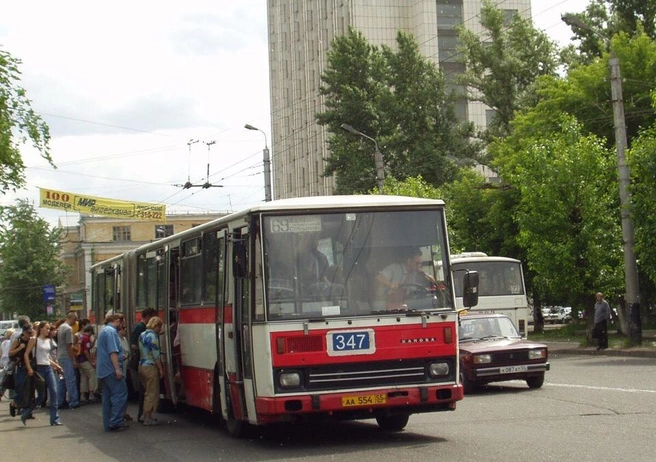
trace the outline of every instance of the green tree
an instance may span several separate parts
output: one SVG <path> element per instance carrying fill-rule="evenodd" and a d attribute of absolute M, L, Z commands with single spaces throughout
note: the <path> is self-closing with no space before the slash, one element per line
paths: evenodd
<path fill-rule="evenodd" d="M 0 184 L 2 192 L 11 189 L 16 190 L 24 185 L 24 166 L 19 147 L 30 139 L 33 145 L 50 164 L 54 166 L 49 151 L 49 144 L 50 136 L 48 126 L 32 109 L 30 100 L 26 97 L 26 91 L 17 84 L 20 80 L 19 66 L 22 62 L 0 48 Z"/>
<path fill-rule="evenodd" d="M 656 283 L 656 214 L 654 214 L 654 198 L 656 198 L 656 155 L 656 124 L 650 128 L 644 131 L 635 142 L 627 157 L 631 168 L 632 184 L 631 190 L 632 194 L 632 207 L 631 211 L 635 229 L 635 250 L 639 263 L 640 271 L 645 273 L 652 283 Z M 656 110 L 656 94 L 654 94 L 654 106 Z M 641 283 L 641 292 L 645 291 L 642 283 Z M 654 298 L 654 293 L 649 298 Z"/>
<path fill-rule="evenodd" d="M 546 136 L 527 136 L 517 129 L 511 138 L 495 143 L 500 171 L 509 183 L 522 194 L 515 215 L 519 231 L 519 244 L 526 250 L 528 266 L 535 272 L 534 284 L 541 294 L 560 300 L 567 300 L 574 306 L 587 306 L 591 312 L 593 301 L 591 294 L 599 290 L 609 293 L 618 293 L 622 285 L 622 251 L 617 202 L 616 157 L 613 151 L 604 146 L 603 141 L 593 135 L 584 135 L 580 124 L 570 116 L 560 116 L 558 130 L 552 131 Z M 525 126 L 524 116 L 519 116 L 517 126 Z"/>
<path fill-rule="evenodd" d="M 26 200 L 18 200 L 16 205 L 4 208 L 1 212 L 2 221 L 0 225 L 0 287 L 2 291 L 0 306 L 3 312 L 25 314 L 35 320 L 46 316 L 43 298 L 43 285 L 52 285 L 58 286 L 63 283 L 67 271 L 59 257 L 59 230 L 50 227 L 46 220 L 38 216 L 33 206 Z"/>
<path fill-rule="evenodd" d="M 372 142 L 346 132 L 340 128 L 344 122 L 376 140 L 383 155 L 387 174 L 400 180 L 421 175 L 430 185 L 437 186 L 454 178 L 458 168 L 450 158 L 469 158 L 476 155 L 477 146 L 469 141 L 474 132 L 471 124 L 459 124 L 456 120 L 451 97 L 447 92 L 443 75 L 435 66 L 420 55 L 415 39 L 403 32 L 399 32 L 397 38 L 398 51 L 370 45 L 361 33 L 351 29 L 348 34 L 335 39 L 329 52 L 327 68 L 322 75 L 321 95 L 325 96 L 325 111 L 316 115 L 319 124 L 327 127 L 329 150 L 324 175 L 336 175 L 336 193 L 361 193 L 371 190 L 375 185 L 374 146 Z"/>
<path fill-rule="evenodd" d="M 629 37 L 643 32 L 653 40 L 656 40 L 656 2 L 641 0 L 592 0 L 582 13 L 568 13 L 588 25 L 591 30 L 585 29 L 575 26 L 570 26 L 574 35 L 571 37 L 579 42 L 577 47 L 572 46 L 571 49 L 576 55 L 573 61 L 588 64 L 610 51 L 611 37 L 624 31 Z"/>
<path fill-rule="evenodd" d="M 504 136 L 510 133 L 511 122 L 519 109 L 533 104 L 534 98 L 535 83 L 538 77 L 544 75 L 555 75 L 559 62 L 556 46 L 545 33 L 534 28 L 531 21 L 516 15 L 507 25 L 503 11 L 487 0 L 481 10 L 481 24 L 485 32 L 480 35 L 461 26 L 458 31 L 460 43 L 459 48 L 466 70 L 458 81 L 469 88 L 469 100 L 482 102 L 494 110 L 495 114 L 491 124 L 488 128 L 488 136 Z"/>

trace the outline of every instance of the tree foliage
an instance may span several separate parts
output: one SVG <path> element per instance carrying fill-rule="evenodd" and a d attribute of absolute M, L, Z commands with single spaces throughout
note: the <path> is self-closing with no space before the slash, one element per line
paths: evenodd
<path fill-rule="evenodd" d="M 459 80 L 463 84 L 469 86 L 469 100 L 482 102 L 495 111 L 493 121 L 488 130 L 489 134 L 495 136 L 505 136 L 510 132 L 511 124 L 517 110 L 533 103 L 536 78 L 543 75 L 555 75 L 559 62 L 556 46 L 545 33 L 534 28 L 531 21 L 523 19 L 516 14 L 510 24 L 506 24 L 503 11 L 487 0 L 481 10 L 481 24 L 484 30 L 482 35 L 467 29 L 464 25 L 459 28 L 460 49 L 466 70 Z"/>
<path fill-rule="evenodd" d="M 590 132 L 608 141 L 609 147 L 615 141 L 611 89 L 609 81 L 608 53 L 602 58 L 596 60 L 590 64 L 577 66 L 569 70 L 566 78 L 545 78 L 540 82 L 538 93 L 540 100 L 535 110 L 542 113 L 541 119 L 545 120 L 557 114 L 566 113 L 574 115 L 583 126 L 585 132 Z M 650 127 L 654 123 L 655 113 L 651 105 L 651 92 L 656 81 L 656 42 L 641 32 L 632 38 L 622 33 L 613 38 L 613 49 L 620 61 L 623 90 L 623 99 L 626 117 L 627 138 L 630 144 L 642 128 Z"/>
<path fill-rule="evenodd" d="M 573 39 L 578 41 L 576 61 L 588 64 L 610 51 L 611 38 L 620 33 L 624 33 L 630 37 L 644 32 L 651 40 L 656 40 L 656 2 L 641 0 L 592 0 L 582 13 L 570 13 L 587 25 L 588 30 L 572 24 Z"/>
<path fill-rule="evenodd" d="M 0 268 L 0 287 L 2 291 L 0 306 L 3 312 L 25 314 L 35 319 L 46 316 L 43 298 L 43 285 L 59 285 L 63 282 L 66 272 L 63 263 L 59 258 L 59 230 L 51 228 L 45 219 L 39 218 L 33 206 L 26 200 L 18 200 L 16 205 L 4 208 L 1 212 L 2 221 L 0 225 L 0 257 L 2 261 Z"/>
<path fill-rule="evenodd" d="M 23 186 L 24 182 L 24 165 L 20 151 L 20 146 L 30 140 L 33 145 L 50 164 L 54 166 L 49 151 L 49 144 L 50 136 L 48 126 L 34 111 L 24 89 L 19 86 L 20 76 L 19 66 L 22 62 L 0 48 L 0 184 L 2 193 L 9 189 L 14 190 Z"/>
<path fill-rule="evenodd" d="M 604 146 L 604 142 L 593 135 L 586 136 L 581 132 L 582 126 L 570 116 L 562 116 L 558 121 L 558 127 L 546 136 L 527 136 L 516 131 L 511 138 L 496 143 L 499 167 L 505 179 L 521 193 L 515 216 L 519 231 L 519 243 L 526 251 L 528 265 L 535 274 L 535 284 L 542 294 L 548 294 L 559 300 L 566 300 L 576 306 L 590 306 L 592 299 L 591 294 L 599 290 L 617 294 L 622 282 L 621 270 L 622 248 L 617 205 L 616 157 L 613 151 Z"/>
<path fill-rule="evenodd" d="M 322 75 L 322 85 L 320 92 L 325 98 L 325 111 L 316 115 L 318 123 L 327 127 L 330 133 L 328 140 L 330 151 L 327 159 L 325 175 L 336 175 L 336 193 L 356 193 L 369 191 L 375 186 L 374 143 L 339 128 L 345 123 L 376 140 L 383 157 L 387 174 L 400 180 L 421 175 L 429 185 L 438 186 L 454 178 L 458 168 L 450 158 L 471 158 L 477 154 L 477 146 L 469 141 L 474 131 L 471 124 L 459 124 L 455 117 L 452 98 L 448 93 L 442 73 L 419 53 L 418 46 L 413 37 L 403 32 L 397 34 L 397 52 L 386 46 L 379 47 L 369 44 L 361 33 L 351 29 L 348 34 L 335 39 L 329 53 L 326 71 Z"/>
<path fill-rule="evenodd" d="M 656 124 L 650 128 L 644 131 L 636 141 L 628 155 L 632 179 L 632 217 L 634 221 L 635 235 L 635 252 L 638 257 L 640 271 L 644 272 L 652 282 L 656 282 L 656 214 L 654 214 L 654 201 L 656 197 Z M 656 109 L 656 93 L 654 99 L 654 106 Z"/>

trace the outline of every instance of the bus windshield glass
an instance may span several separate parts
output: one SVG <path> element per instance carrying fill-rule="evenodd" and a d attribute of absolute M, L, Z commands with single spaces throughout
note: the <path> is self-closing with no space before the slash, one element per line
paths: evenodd
<path fill-rule="evenodd" d="M 519 262 L 507 261 L 464 262 L 454 261 L 452 264 L 452 270 L 458 274 L 462 274 L 466 270 L 479 272 L 479 297 L 492 296 L 517 295 L 524 295 L 521 267 Z M 462 297 L 462 278 L 455 277 L 455 289 L 457 297 Z"/>
<path fill-rule="evenodd" d="M 424 210 L 326 213 L 318 214 L 263 216 L 261 234 L 263 242 L 267 317 L 272 320 L 308 318 L 323 318 L 333 316 L 362 316 L 392 311 L 433 310 L 453 310 L 453 298 L 450 292 L 450 281 L 441 279 L 440 274 L 450 275 L 449 271 L 437 273 L 437 269 L 448 266 L 448 255 L 442 210 Z"/>

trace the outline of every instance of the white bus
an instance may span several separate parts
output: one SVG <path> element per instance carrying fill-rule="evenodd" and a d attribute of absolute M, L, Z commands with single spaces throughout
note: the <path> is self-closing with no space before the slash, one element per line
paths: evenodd
<path fill-rule="evenodd" d="M 454 280 L 455 284 L 456 300 L 457 307 L 462 308 L 462 286 L 458 272 L 471 271 L 477 271 L 479 275 L 479 301 L 477 306 L 471 309 L 472 313 L 480 312 L 505 314 L 511 318 L 522 336 L 526 336 L 529 317 L 529 310 L 522 269 L 521 261 L 516 259 L 496 256 L 489 256 L 482 252 L 466 252 L 466 253 L 451 255 L 451 265 L 452 271 L 456 272 Z"/>

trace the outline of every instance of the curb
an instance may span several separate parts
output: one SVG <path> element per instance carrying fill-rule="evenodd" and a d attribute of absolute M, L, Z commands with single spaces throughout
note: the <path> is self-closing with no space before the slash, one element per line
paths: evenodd
<path fill-rule="evenodd" d="M 554 356 L 561 354 L 572 355 L 597 356 L 635 357 L 648 358 L 656 358 L 656 349 L 639 348 L 631 349 L 627 348 L 619 349 L 613 349 L 611 348 L 599 351 L 594 347 L 559 346 L 545 343 L 548 347 L 549 355 Z"/>

